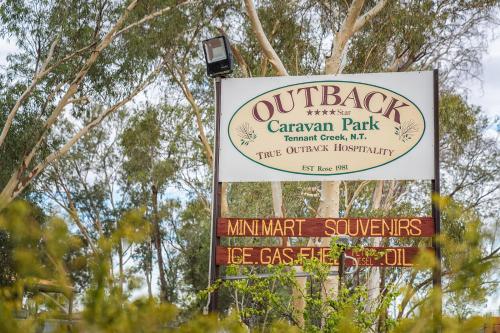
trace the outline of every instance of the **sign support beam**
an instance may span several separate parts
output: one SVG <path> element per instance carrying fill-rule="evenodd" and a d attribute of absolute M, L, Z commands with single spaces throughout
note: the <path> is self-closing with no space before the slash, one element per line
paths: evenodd
<path fill-rule="evenodd" d="M 434 85 L 434 174 L 434 178 L 432 181 L 432 216 L 434 219 L 434 235 L 432 245 L 435 250 L 436 262 L 433 272 L 433 289 L 437 294 L 437 299 L 434 308 L 434 321 L 438 324 L 437 330 L 440 331 L 440 325 L 442 314 L 442 300 L 441 277 L 441 263 L 442 261 L 441 246 L 437 238 L 440 236 L 440 212 L 438 200 L 440 195 L 440 164 L 439 141 L 439 77 L 438 79 L 439 74 L 436 68 L 433 73 Z"/>
<path fill-rule="evenodd" d="M 216 124 L 215 139 L 213 157 L 213 175 L 212 208 L 211 231 L 210 263 L 209 272 L 209 286 L 213 285 L 219 277 L 219 267 L 216 263 L 216 250 L 220 243 L 220 237 L 218 237 L 216 231 L 217 225 L 217 221 L 221 216 L 221 183 L 219 180 L 219 165 L 220 131 L 221 101 L 221 77 L 217 77 L 214 79 L 215 87 L 215 98 L 216 102 L 215 115 Z M 218 308 L 218 290 L 214 290 L 209 296 L 209 312 L 215 312 Z"/>

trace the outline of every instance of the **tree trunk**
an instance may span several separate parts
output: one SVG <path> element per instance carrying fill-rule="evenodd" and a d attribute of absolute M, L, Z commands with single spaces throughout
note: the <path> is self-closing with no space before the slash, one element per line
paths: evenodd
<path fill-rule="evenodd" d="M 156 249 L 159 274 L 160 286 L 160 298 L 161 302 L 167 301 L 166 297 L 167 293 L 167 284 L 165 278 L 164 266 L 163 262 L 161 242 L 161 234 L 159 217 L 158 210 L 158 189 L 155 183 L 152 186 L 152 197 L 153 219 L 153 241 Z"/>
<path fill-rule="evenodd" d="M 380 278 L 379 291 L 382 298 L 384 298 L 387 292 L 385 288 L 385 276 L 386 270 L 384 267 L 380 267 L 382 268 L 379 268 L 380 272 Z M 378 332 L 382 332 L 382 333 L 387 331 L 385 326 L 384 324 L 387 317 L 386 309 L 385 311 L 381 311 L 379 316 L 378 323 Z"/>
<path fill-rule="evenodd" d="M 335 218 L 339 217 L 340 191 L 340 181 L 322 181 L 320 203 L 317 214 L 317 217 L 328 217 Z M 303 328 L 304 324 L 303 312 L 306 306 L 305 301 L 303 296 L 306 292 L 307 277 L 298 277 L 296 280 L 297 287 L 293 289 L 293 304 L 298 314 L 297 323 Z M 323 300 L 336 297 L 338 290 L 338 276 L 334 275 L 327 276 L 324 286 L 321 289 L 321 296 Z M 310 238 L 308 242 L 308 246 L 329 246 L 331 238 Z M 296 272 L 303 272 L 302 267 L 298 266 L 294 266 Z M 338 267 L 332 265 L 331 270 L 332 272 L 338 271 Z"/>
<path fill-rule="evenodd" d="M 339 218 L 340 198 L 340 181 L 330 181 L 328 182 L 322 182 L 320 204 L 318 210 L 317 216 L 322 217 Z M 325 300 L 329 298 L 333 298 L 337 296 L 339 279 L 338 275 L 331 275 L 326 278 L 324 287 L 322 290 L 322 299 Z M 321 238 L 320 246 L 328 247 L 330 244 L 331 238 Z M 331 271 L 338 272 L 338 266 L 332 266 Z"/>
<path fill-rule="evenodd" d="M 228 217 L 229 215 L 228 192 L 228 183 L 223 182 L 222 184 L 221 182 L 221 216 L 224 217 Z"/>
<path fill-rule="evenodd" d="M 281 183 L 279 182 L 271 182 L 272 196 L 273 204 L 273 208 L 275 217 L 284 217 L 283 214 L 283 209 L 282 190 Z"/>
<path fill-rule="evenodd" d="M 369 310 L 373 310 L 376 305 L 375 303 L 380 294 L 380 268 L 371 267 L 369 277 L 367 282 L 368 300 L 369 300 L 368 307 Z M 384 181 L 377 181 L 375 189 L 373 194 L 372 201 L 372 210 L 376 211 L 381 208 L 381 203 L 383 192 Z M 381 245 L 381 238 L 375 237 L 373 241 L 372 245 L 377 247 Z"/>
<path fill-rule="evenodd" d="M 274 217 L 276 217 L 280 218 L 284 217 L 284 211 L 283 202 L 282 187 L 281 182 L 271 182 L 271 186 L 272 194 L 273 205 Z M 282 240 L 282 246 L 286 246 L 289 245 L 288 242 L 288 237 L 283 237 Z"/>
<path fill-rule="evenodd" d="M 148 291 L 148 298 L 151 299 L 153 298 L 152 289 L 152 285 L 151 278 L 152 278 L 150 269 L 146 268 L 144 270 Z"/>
<path fill-rule="evenodd" d="M 326 74 L 339 74 L 343 71 L 341 67 L 342 59 L 346 53 L 346 47 L 349 40 L 355 32 L 359 31 L 363 26 L 385 6 L 387 0 L 379 0 L 374 7 L 361 16 L 360 14 L 364 4 L 364 0 L 353 0 L 351 4 L 341 29 L 334 34 L 334 41 L 332 47 L 332 54 L 325 60 Z M 288 75 L 288 74 L 281 60 L 270 43 L 263 28 L 254 5 L 253 0 L 244 0 L 249 19 L 258 41 L 266 57 L 276 70 L 278 76 Z M 340 182 L 336 181 L 330 182 L 322 182 L 321 201 L 318 211 L 318 217 L 339 217 Z M 298 322 L 299 326 L 303 327 L 304 322 L 302 314 L 306 305 L 302 296 L 305 292 L 306 278 L 297 278 L 297 286 L 293 291 L 293 300 L 294 306 L 299 314 Z M 332 276 L 327 279 L 326 284 L 327 288 L 324 297 L 336 292 L 338 288 L 338 277 Z M 321 240 L 321 245 L 328 245 L 330 241 L 329 237 Z M 294 267 L 297 272 L 303 271 L 301 267 Z M 310 239 L 309 245 L 315 243 L 315 239 Z M 273 199 L 275 198 L 275 188 L 273 185 Z M 276 205 L 273 200 L 273 204 L 276 213 Z"/>
<path fill-rule="evenodd" d="M 2 190 L 0 194 L 0 210 L 2 210 L 6 207 L 12 202 L 14 198 L 12 194 L 14 191 L 20 180 L 21 176 L 13 173 L 10 178 L 9 180 Z"/>
<path fill-rule="evenodd" d="M 118 246 L 119 268 L 119 279 L 120 291 L 123 295 L 124 279 L 124 274 L 123 251 L 123 245 L 121 237 L 118 242 Z"/>
<path fill-rule="evenodd" d="M 365 14 L 360 17 L 360 14 L 364 4 L 364 0 L 353 0 L 350 6 L 346 17 L 342 24 L 341 30 L 335 34 L 332 49 L 332 54 L 325 60 L 325 74 L 341 74 L 343 70 L 342 62 L 347 52 L 346 46 L 351 37 L 358 31 L 375 15 L 384 7 L 386 0 L 381 0 Z M 339 217 L 340 199 L 340 181 L 323 181 L 321 184 L 321 199 L 317 215 L 320 217 L 330 217 L 334 218 Z M 328 276 L 322 289 L 322 299 L 335 297 L 337 293 L 339 280 L 337 276 Z M 321 246 L 329 246 L 330 238 L 321 238 Z M 338 267 L 332 267 L 332 270 L 338 270 Z"/>

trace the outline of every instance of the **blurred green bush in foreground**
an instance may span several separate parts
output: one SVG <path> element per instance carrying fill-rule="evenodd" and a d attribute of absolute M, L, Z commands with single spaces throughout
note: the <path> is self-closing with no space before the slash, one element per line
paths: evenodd
<path fill-rule="evenodd" d="M 56 217 L 41 223 L 27 204 L 19 201 L 12 204 L 0 214 L 0 231 L 4 236 L 4 245 L 9 247 L 10 257 L 1 259 L 10 262 L 14 269 L 0 288 L 0 332 L 217 332 L 249 332 L 248 327 L 242 322 L 246 314 L 236 310 L 224 318 L 213 315 L 192 314 L 188 316 L 184 314 L 174 305 L 161 303 L 156 299 L 141 298 L 131 302 L 130 292 L 139 285 L 132 279 L 127 282 L 127 292 L 122 291 L 122 284 L 115 280 L 109 264 L 113 248 L 120 239 L 129 244 L 143 242 L 150 237 L 149 225 L 140 211 L 128 213 L 120 222 L 117 229 L 105 237 L 100 238 L 96 250 L 90 255 L 79 254 L 78 249 L 85 245 L 80 237 L 70 234 L 66 222 Z M 322 300 L 313 295 L 307 299 L 309 322 L 302 330 L 310 332 L 358 332 L 371 331 L 380 313 L 356 315 L 364 313 L 366 296 L 362 289 L 352 292 L 343 288 L 339 298 Z M 409 319 L 388 320 L 383 330 L 395 332 L 432 332 L 441 324 L 444 332 L 472 332 L 480 330 L 485 324 L 485 318 L 475 318 L 460 321 L 453 318 L 432 320 L 432 311 L 438 295 L 432 294 L 422 300 L 417 317 Z M 259 288 L 250 288 L 244 283 L 238 282 L 224 283 L 225 287 L 234 288 L 256 300 L 256 304 L 267 308 L 272 307 L 286 306 L 269 285 L 275 281 L 289 286 L 294 282 L 293 276 L 282 268 L 276 268 L 271 278 L 257 281 Z M 88 270 L 91 281 L 75 311 L 71 308 L 75 294 L 69 272 L 84 268 Z M 300 332 L 292 321 L 285 322 L 275 317 L 270 325 L 263 327 L 258 331 L 279 332 Z M 325 269 L 318 262 L 312 261 L 303 267 L 320 280 L 326 278 Z M 399 293 L 395 292 L 388 296 L 387 306 Z M 468 263 L 472 273 L 482 267 Z M 319 324 L 313 326 L 314 317 Z M 463 283 L 470 280 L 456 280 Z M 254 314 L 260 310 L 257 305 Z"/>

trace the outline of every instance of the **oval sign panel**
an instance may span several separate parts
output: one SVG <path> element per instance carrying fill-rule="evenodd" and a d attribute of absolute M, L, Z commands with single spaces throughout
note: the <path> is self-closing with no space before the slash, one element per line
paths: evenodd
<path fill-rule="evenodd" d="M 340 81 L 321 81 L 291 85 L 266 92 L 248 101 L 236 111 L 229 122 L 228 133 L 233 146 L 243 155 L 254 162 L 273 169 L 292 173 L 312 175 L 334 175 L 359 172 L 380 166 L 400 158 L 415 147 L 425 132 L 425 120 L 419 108 L 409 99 L 388 89 L 364 83 Z"/>

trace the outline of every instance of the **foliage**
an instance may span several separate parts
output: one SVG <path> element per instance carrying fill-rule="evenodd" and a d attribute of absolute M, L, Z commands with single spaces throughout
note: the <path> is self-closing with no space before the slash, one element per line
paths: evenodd
<path fill-rule="evenodd" d="M 266 330 L 272 320 L 285 319 L 294 326 L 298 326 L 305 332 L 364 332 L 369 330 L 377 320 L 381 313 L 385 312 L 399 294 L 394 286 L 387 286 L 387 291 L 378 302 L 379 305 L 372 305 L 365 286 L 351 286 L 352 281 L 346 280 L 339 290 L 329 293 L 325 299 L 321 292 L 325 287 L 325 283 L 330 271 L 330 266 L 321 262 L 316 258 L 302 258 L 297 261 L 297 265 L 303 265 L 303 271 L 308 277 L 306 289 L 300 296 L 306 301 L 306 311 L 302 314 L 293 308 L 291 289 L 298 286 L 295 276 L 296 270 L 282 265 L 268 267 L 268 276 L 262 277 L 258 276 L 257 272 L 251 269 L 234 266 L 227 268 L 226 274 L 230 275 L 246 276 L 240 280 L 227 280 L 219 283 L 218 288 L 227 288 L 236 296 L 232 310 L 236 311 L 245 324 L 256 329 Z M 337 259 L 347 246 L 332 239 L 329 255 L 332 259 Z M 387 317 L 381 325 L 385 330 L 394 326 L 394 320 Z M 298 316 L 304 315 L 305 320 L 304 327 L 300 327 Z"/>
<path fill-rule="evenodd" d="M 292 309 L 293 269 L 280 267 L 220 268 L 223 275 L 246 274 L 249 280 L 221 283 L 220 316 L 231 313 L 226 320 L 196 315 L 207 300 L 194 296 L 207 285 L 210 220 L 210 201 L 214 127 L 213 87 L 206 75 L 199 43 L 215 34 L 228 34 L 238 64 L 234 77 L 276 76 L 276 68 L 263 52 L 241 1 L 202 0 L 189 2 L 160 0 L 140 1 L 122 24 L 131 28 L 120 34 L 98 55 L 53 126 L 44 126 L 70 84 L 127 6 L 136 1 L 5 1 L 0 4 L 0 37 L 12 39 L 19 48 L 0 70 L 0 127 L 50 53 L 51 44 L 56 42 L 50 65 L 58 65 L 39 81 L 19 109 L 5 142 L 0 145 L 0 192 L 15 175 L 32 184 L 17 194 L 42 210 L 34 215 L 16 204 L 0 212 L 3 219 L 0 237 L 0 283 L 2 287 L 0 331 L 33 328 L 38 324 L 31 314 L 38 313 L 39 322 L 61 312 L 55 301 L 67 306 L 65 295 L 73 295 L 83 314 L 77 321 L 81 331 L 174 331 L 241 330 L 244 324 L 251 330 L 276 332 L 302 330 L 311 331 L 364 331 L 427 332 L 436 327 L 427 323 L 438 296 L 431 294 L 433 256 L 422 256 L 416 269 L 380 269 L 381 296 L 374 300 L 365 286 L 376 270 L 363 267 L 355 277 L 345 277 L 338 297 L 320 298 L 330 268 L 313 261 L 303 263 L 310 277 L 303 294 L 307 309 L 301 314 Z M 497 0 L 427 1 L 387 1 L 385 7 L 349 40 L 342 58 L 344 73 L 440 69 L 440 133 L 443 248 L 443 292 L 446 314 L 442 324 L 451 332 L 481 326 L 482 320 L 472 316 L 498 286 L 499 167 L 498 140 L 485 134 L 489 123 L 480 109 L 467 103 L 467 80 L 478 73 L 480 58 L 485 49 L 486 29 L 499 5 Z M 290 75 L 322 74 L 334 39 L 353 1 L 294 1 L 268 0 L 254 2 L 264 31 Z M 380 204 L 374 203 L 375 182 L 341 182 L 338 216 L 407 216 L 430 215 L 429 182 L 383 181 Z M 275 216 L 269 183 L 227 183 L 227 216 Z M 315 217 L 322 202 L 320 182 L 287 182 L 282 184 L 284 216 Z M 154 68 L 159 68 L 157 83 L 92 127 L 72 145 L 31 179 L 31 171 L 114 104 L 128 97 Z M 53 280 L 58 285 L 71 285 L 75 292 L 48 296 L 28 290 L 22 300 L 18 290 L 33 279 Z M 278 245 L 282 239 L 226 238 L 221 245 Z M 383 239 L 381 246 L 430 246 L 430 239 Z M 22 303 L 30 312 L 30 320 L 14 321 L 10 310 Z M 352 239 L 345 245 L 356 249 L 371 245 L 373 239 Z M 38 141 L 40 145 L 26 168 L 22 164 Z M 173 8 L 140 24 L 140 20 L 166 7 Z M 290 245 L 306 245 L 310 239 L 289 238 Z M 178 307 L 158 302 L 155 291 Z M 366 0 L 361 15 L 379 1 Z M 144 294 L 147 286 L 149 297 L 133 300 L 137 293 Z M 55 212 L 65 219 L 44 220 Z M 272 273 L 269 279 L 256 278 L 259 273 Z"/>
<path fill-rule="evenodd" d="M 448 301 L 449 315 L 429 321 L 443 296 L 441 292 L 430 288 L 423 290 L 414 289 L 411 282 L 387 285 L 379 300 L 369 299 L 365 286 L 356 284 L 356 278 L 345 274 L 340 290 L 324 298 L 320 293 L 332 268 L 316 259 L 301 259 L 296 263 L 303 266 L 304 272 L 308 274 L 307 291 L 301 295 L 306 303 L 306 311 L 302 314 L 296 312 L 292 305 L 292 296 L 290 291 L 297 283 L 294 269 L 284 266 L 269 266 L 265 277 L 258 276 L 259 271 L 239 266 L 231 266 L 225 272 L 228 276 L 243 275 L 245 279 L 220 281 L 209 289 L 199 295 L 203 297 L 215 289 L 228 289 L 233 297 L 233 304 L 231 310 L 236 312 L 244 323 L 253 328 L 265 330 L 273 319 L 286 318 L 289 323 L 299 327 L 305 332 L 366 332 L 374 330 L 374 323 L 378 323 L 378 330 L 385 332 L 434 332 L 437 327 L 442 327 L 443 332 L 463 332 L 464 326 L 469 330 L 479 329 L 488 323 L 490 319 L 471 316 L 473 305 L 484 301 L 486 296 L 498 288 L 499 282 L 494 280 L 488 286 L 480 282 L 488 279 L 498 266 L 498 261 L 491 261 L 485 258 L 479 242 L 478 220 L 460 205 L 447 197 L 437 198 L 445 220 L 452 219 L 461 219 L 464 226 L 459 240 L 443 235 L 440 241 L 445 256 L 444 277 L 450 277 L 445 292 L 454 294 Z M 401 304 L 399 300 L 407 298 L 409 293 L 418 299 L 409 311 L 413 316 L 387 316 L 383 316 L 395 302 Z M 434 255 L 423 250 L 416 260 L 415 266 L 410 275 L 420 272 L 429 273 L 436 265 Z M 336 259 L 346 247 L 345 243 L 339 243 L 336 239 L 332 239 L 329 255 Z M 303 328 L 298 323 L 298 315 L 303 315 L 305 319 Z M 352 249 L 361 250 L 359 245 Z"/>
<path fill-rule="evenodd" d="M 129 294 L 124 294 L 119 284 L 110 274 L 108 258 L 112 249 L 120 238 L 129 243 L 143 242 L 149 236 L 149 225 L 140 212 L 132 212 L 119 222 L 119 227 L 111 235 L 109 239 L 100 240 L 97 254 L 84 258 L 90 262 L 92 281 L 86 292 L 81 313 L 62 313 L 73 293 L 68 277 L 64 258 L 70 249 L 80 246 L 80 240 L 69 233 L 65 221 L 53 217 L 42 227 L 29 218 L 30 212 L 29 206 L 22 202 L 14 202 L 0 215 L 0 229 L 12 236 L 14 259 L 17 271 L 21 277 L 11 286 L 1 286 L 0 294 L 0 332 L 33 332 L 55 318 L 66 318 L 58 323 L 58 331 L 66 333 L 70 322 L 72 332 L 214 332 L 222 330 L 233 332 L 241 332 L 245 331 L 236 318 L 232 317 L 220 320 L 215 316 L 199 316 L 186 323 L 178 322 L 178 309 L 173 305 L 159 303 L 155 300 L 141 298 L 134 301 L 129 300 Z M 41 279 L 53 281 L 62 288 L 54 294 L 60 294 L 68 298 L 51 297 L 48 292 L 37 291 L 31 297 L 22 291 Z M 39 310 L 26 320 L 16 319 L 16 315 L 24 303 L 31 303 L 31 308 Z M 37 245 L 41 235 L 43 246 Z M 131 280 L 126 282 L 133 285 L 135 281 Z"/>

